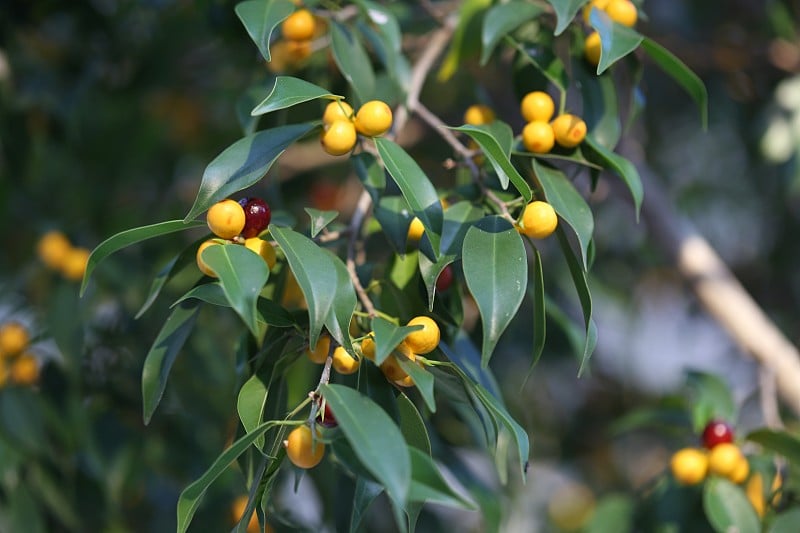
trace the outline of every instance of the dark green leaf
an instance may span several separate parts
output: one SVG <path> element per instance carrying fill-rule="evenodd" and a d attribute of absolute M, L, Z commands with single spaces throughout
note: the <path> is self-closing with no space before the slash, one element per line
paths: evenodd
<path fill-rule="evenodd" d="M 461 3 L 457 25 L 453 34 L 448 51 L 437 73 L 437 79 L 441 82 L 447 81 L 459 68 L 463 60 L 471 56 L 477 56 L 479 52 L 479 40 L 474 37 L 480 33 L 482 15 L 491 4 L 491 0 L 467 0 Z"/>
<path fill-rule="evenodd" d="M 401 196 L 388 196 L 380 198 L 373 211 L 375 219 L 379 222 L 382 231 L 392 247 L 396 252 L 401 254 L 405 252 L 408 230 L 410 224 L 413 217 L 409 209 L 408 202 Z"/>
<path fill-rule="evenodd" d="M 443 220 L 442 207 L 435 188 L 417 163 L 398 145 L 388 139 L 376 138 L 374 140 L 381 158 L 386 168 L 397 184 L 410 208 L 423 224 L 427 235 L 434 250 L 439 250 L 440 238 Z"/>
<path fill-rule="evenodd" d="M 383 409 L 366 396 L 351 388 L 342 385 L 328 384 L 322 386 L 320 391 L 335 413 L 340 429 L 347 439 L 364 467 L 368 470 L 381 482 L 389 496 L 400 505 L 405 505 L 411 479 L 411 465 L 408 448 L 399 429 Z"/>
<path fill-rule="evenodd" d="M 591 135 L 595 141 L 611 150 L 617 145 L 622 133 L 622 126 L 620 120 L 620 113 L 617 98 L 617 90 L 612 76 L 597 76 L 592 73 L 581 76 L 580 82 L 584 87 L 583 93 L 584 97 L 583 117 L 590 129 Z"/>
<path fill-rule="evenodd" d="M 33 395 L 32 391 L 17 387 L 12 387 L 2 391 L 0 395 L 0 432 L 4 440 L 29 456 L 43 453 L 47 442 L 46 431 L 41 409 L 36 404 L 37 398 Z"/>
<path fill-rule="evenodd" d="M 794 465 L 800 466 L 800 439 L 796 436 L 787 432 L 777 430 L 761 429 L 750 433 L 746 436 L 746 440 L 757 443 L 767 449 L 784 457 Z"/>
<path fill-rule="evenodd" d="M 654 62 L 686 90 L 697 105 L 701 116 L 701 122 L 703 129 L 707 129 L 708 119 L 708 96 L 706 88 L 701 79 L 693 72 L 678 58 L 673 54 L 651 39 L 645 37 L 642 43 L 642 47 Z"/>
<path fill-rule="evenodd" d="M 142 373 L 143 423 L 148 424 L 162 397 L 171 368 L 179 352 L 192 330 L 199 308 L 199 302 L 193 301 L 186 301 L 174 308 L 155 340 L 145 359 Z"/>
<path fill-rule="evenodd" d="M 261 257 L 242 245 L 219 245 L 207 247 L 202 253 L 202 258 L 218 276 L 224 293 L 230 305 L 241 318 L 256 339 L 260 341 L 263 331 L 257 320 L 257 303 L 260 293 L 267 281 L 269 274 L 269 270 L 266 263 Z"/>
<path fill-rule="evenodd" d="M 716 418 L 720 418 L 731 423 L 735 422 L 737 414 L 736 406 L 730 390 L 724 380 L 715 374 L 690 371 L 687 375 L 687 384 L 692 400 L 692 421 L 694 430 L 698 433 L 702 432 L 709 421 Z"/>
<path fill-rule="evenodd" d="M 439 260 L 434 263 L 424 254 L 418 254 L 419 271 L 426 288 L 426 292 L 428 296 L 428 310 L 433 311 L 436 281 L 440 274 L 453 260 L 455 256 L 441 256 Z"/>
<path fill-rule="evenodd" d="M 501 391 L 494 376 L 489 367 L 483 368 L 480 363 L 481 361 L 481 355 L 469 337 L 462 331 L 457 334 L 452 348 L 448 346 L 445 342 L 440 342 L 439 349 L 471 379 L 486 388 L 491 394 L 497 398 L 501 398 Z"/>
<path fill-rule="evenodd" d="M 362 477 L 358 477 L 356 481 L 349 531 L 351 533 L 356 533 L 360 528 L 361 523 L 368 509 L 372 503 L 384 489 L 378 484 L 368 480 Z"/>
<path fill-rule="evenodd" d="M 483 217 L 483 211 L 466 201 L 461 201 L 451 206 L 444 211 L 444 219 L 441 237 L 440 250 L 442 256 L 460 256 L 462 250 L 464 237 L 471 226 Z"/>
<path fill-rule="evenodd" d="M 201 241 L 201 239 L 182 251 L 166 264 L 158 273 L 152 282 L 148 295 L 141 307 L 135 316 L 136 319 L 140 318 L 150 307 L 155 301 L 165 284 L 178 272 L 188 265 L 196 263 L 196 252 Z"/>
<path fill-rule="evenodd" d="M 282 328 L 295 326 L 297 322 L 288 311 L 272 300 L 262 297 L 257 301 L 258 319 L 266 324 L 273 326 Z"/>
<path fill-rule="evenodd" d="M 409 447 L 412 470 L 412 477 L 409 495 L 409 501 L 436 503 L 461 509 L 476 510 L 477 506 L 461 494 L 455 491 L 443 477 L 430 455 L 416 448 Z"/>
<path fill-rule="evenodd" d="M 191 299 L 195 299 L 218 306 L 230 307 L 230 304 L 226 297 L 221 285 L 218 281 L 195 286 L 173 303 L 170 307 L 174 307 L 187 300 Z"/>
<path fill-rule="evenodd" d="M 592 238 L 594 227 L 594 221 L 590 207 L 572 183 L 562 171 L 542 164 L 535 159 L 531 160 L 536 178 L 541 186 L 545 199 L 550 203 L 557 213 L 574 231 L 577 237 L 581 253 L 583 269 L 587 271 L 587 250 Z"/>
<path fill-rule="evenodd" d="M 397 404 L 400 417 L 400 429 L 408 445 L 416 448 L 428 454 L 431 454 L 431 445 L 426 426 L 418 410 L 411 400 L 402 392 L 397 398 Z"/>
<path fill-rule="evenodd" d="M 509 157 L 510 147 L 508 151 L 503 148 L 494 132 L 488 126 L 482 125 L 477 126 L 465 125 L 454 129 L 465 133 L 477 142 L 490 162 L 498 177 L 503 188 L 507 188 L 510 180 L 526 202 L 531 201 L 532 195 L 529 185 L 512 164 Z M 511 129 L 506 124 L 505 128 Z"/>
<path fill-rule="evenodd" d="M 373 155 L 367 152 L 362 152 L 351 156 L 350 160 L 358 177 L 373 199 L 373 203 L 377 203 L 383 193 L 386 186 L 386 176 L 384 168 L 380 165 L 377 158 Z"/>
<path fill-rule="evenodd" d="M 547 0 L 553 7 L 556 14 L 557 22 L 554 34 L 558 36 L 565 30 L 575 17 L 582 5 L 586 3 L 586 0 Z"/>
<path fill-rule="evenodd" d="M 476 302 L 482 320 L 483 334 L 481 365 L 485 368 L 500 337 L 515 315 L 524 297 L 527 280 L 527 262 L 525 250 L 521 237 L 509 222 L 499 217 L 487 217 L 468 230 L 463 242 L 463 269 L 466 283 Z"/>
<path fill-rule="evenodd" d="M 402 33 L 397 19 L 390 10 L 374 2 L 360 2 L 365 9 L 371 23 L 364 21 L 358 21 L 358 27 L 360 31 L 369 41 L 375 53 L 383 64 L 390 79 L 397 83 L 400 88 L 405 91 L 410 80 L 410 68 L 408 61 L 402 53 L 401 45 Z"/>
<path fill-rule="evenodd" d="M 91 253 L 88 260 L 85 273 L 79 294 L 83 295 L 89 279 L 93 271 L 100 262 L 110 255 L 132 244 L 163 235 L 194 228 L 205 226 L 205 222 L 173 220 L 127 230 L 110 237 L 97 246 Z"/>
<path fill-rule="evenodd" d="M 335 62 L 343 76 L 353 88 L 358 98 L 362 104 L 373 98 L 375 91 L 375 77 L 369 57 L 359 39 L 346 27 L 338 22 L 331 20 L 330 24 L 331 46 Z"/>
<path fill-rule="evenodd" d="M 499 41 L 507 34 L 544 12 L 544 7 L 521 0 L 513 0 L 505 4 L 499 4 L 489 9 L 483 22 L 482 33 L 482 44 L 481 65 L 485 65 Z"/>
<path fill-rule="evenodd" d="M 237 398 L 237 410 L 238 414 L 246 433 L 251 432 L 262 423 L 268 392 L 268 384 L 263 382 L 261 378 L 258 374 L 254 374 L 242 385 Z"/>
<path fill-rule="evenodd" d="M 295 7 L 290 0 L 247 0 L 236 5 L 235 11 L 251 38 L 257 46 L 262 55 L 267 61 L 271 60 L 269 47 L 271 34 L 278 25 L 294 11 Z"/>
<path fill-rule="evenodd" d="M 332 337 L 350 353 L 354 353 L 349 332 L 350 325 L 357 303 L 357 299 L 354 288 L 345 264 L 337 256 L 329 255 L 330 264 L 337 276 L 337 283 L 335 289 L 334 298 L 328 315 L 324 323 Z"/>
<path fill-rule="evenodd" d="M 546 309 L 544 287 L 544 280 L 541 256 L 538 250 L 534 248 L 533 257 L 531 291 L 531 295 L 533 302 L 533 342 L 532 359 L 529 371 L 525 379 L 530 376 L 534 368 L 541 356 L 544 350 L 546 335 Z"/>
<path fill-rule="evenodd" d="M 536 69 L 562 92 L 566 91 L 570 83 L 570 78 L 562 61 L 553 51 L 547 48 L 537 48 L 529 50 L 509 37 L 505 39 L 517 49 L 523 61 L 528 63 Z"/>
<path fill-rule="evenodd" d="M 311 225 L 310 233 L 312 238 L 317 236 L 321 230 L 325 228 L 329 224 L 339 215 L 339 212 L 334 210 L 330 211 L 325 211 L 306 207 L 305 210 L 310 217 Z"/>
<path fill-rule="evenodd" d="M 332 100 L 339 98 L 323 88 L 302 79 L 286 76 L 279 76 L 275 78 L 274 83 L 268 94 L 251 112 L 251 116 L 263 115 L 274 111 L 291 107 L 298 104 L 317 99 L 323 98 Z"/>
<path fill-rule="evenodd" d="M 405 339 L 408 334 L 422 328 L 421 326 L 398 326 L 381 317 L 374 317 L 371 324 L 375 335 L 375 365 L 381 365 L 385 360 L 400 343 Z"/>
<path fill-rule="evenodd" d="M 706 515 L 714 530 L 720 533 L 728 533 L 732 531 L 739 533 L 760 533 L 761 529 L 759 520 L 753 508 L 748 501 L 746 496 L 740 487 L 721 477 L 712 477 L 704 484 L 703 497 L 703 506 Z"/>
<path fill-rule="evenodd" d="M 628 160 L 610 150 L 594 139 L 588 134 L 583 144 L 587 146 L 587 158 L 597 161 L 605 167 L 609 167 L 622 178 L 631 193 L 636 213 L 636 219 L 638 223 L 643 195 L 643 188 L 640 176 L 635 166 Z"/>
<path fill-rule="evenodd" d="M 199 190 L 193 206 L 183 221 L 190 221 L 215 203 L 224 199 L 233 194 L 254 184 L 264 176 L 278 157 L 293 143 L 317 126 L 312 123 L 304 123 L 277 127 L 246 136 L 228 147 L 206 167 Z"/>
<path fill-rule="evenodd" d="M 800 522 L 800 508 L 795 507 L 777 515 L 774 520 L 770 525 L 768 533 L 796 533 L 798 525 Z"/>
<path fill-rule="evenodd" d="M 413 380 L 415 385 L 427 407 L 432 413 L 436 413 L 436 404 L 434 396 L 434 378 L 432 374 L 415 362 L 413 362 L 407 358 L 402 356 L 398 356 L 397 360 L 400 366 Z"/>
<path fill-rule="evenodd" d="M 601 41 L 601 54 L 597 69 L 597 75 L 601 74 L 613 64 L 639 47 L 643 40 L 643 36 L 631 28 L 613 22 L 604 11 L 593 8 L 590 17 L 590 24 L 598 31 Z"/>

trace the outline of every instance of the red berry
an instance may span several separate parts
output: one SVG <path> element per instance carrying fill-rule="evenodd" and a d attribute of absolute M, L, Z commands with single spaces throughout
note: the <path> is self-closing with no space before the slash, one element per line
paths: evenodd
<path fill-rule="evenodd" d="M 243 237 L 248 238 L 256 237 L 268 226 L 271 219 L 271 211 L 267 203 L 263 200 L 256 197 L 250 198 L 243 198 L 239 200 L 240 205 L 244 208 L 246 220 L 244 228 L 242 232 Z"/>
<path fill-rule="evenodd" d="M 441 272 L 438 277 L 436 281 L 436 290 L 440 292 L 446 291 L 452 284 L 454 279 L 454 275 L 452 265 L 448 264 Z"/>
<path fill-rule="evenodd" d="M 339 424 L 338 423 L 331 411 L 329 404 L 326 403 L 324 409 L 324 413 L 318 413 L 318 423 L 323 426 L 328 428 L 335 427 Z"/>
<path fill-rule="evenodd" d="M 711 449 L 717 445 L 723 443 L 729 443 L 733 442 L 734 438 L 733 430 L 731 426 L 725 422 L 720 420 L 713 420 L 708 423 L 703 432 L 702 437 L 703 444 L 706 448 Z"/>

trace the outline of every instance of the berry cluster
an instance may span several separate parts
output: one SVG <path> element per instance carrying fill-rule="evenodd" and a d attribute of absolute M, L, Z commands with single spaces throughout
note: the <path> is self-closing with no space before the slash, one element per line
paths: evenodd
<path fill-rule="evenodd" d="M 67 279 L 73 281 L 81 281 L 84 275 L 90 253 L 86 248 L 74 246 L 62 232 L 53 230 L 46 233 L 40 238 L 37 244 L 37 253 L 42 262 L 51 269 L 60 273 Z"/>
<path fill-rule="evenodd" d="M 238 201 L 228 199 L 218 202 L 211 207 L 207 214 L 207 222 L 209 229 L 220 239 L 209 239 L 202 243 L 197 250 L 196 259 L 198 267 L 203 273 L 211 277 L 217 277 L 216 273 L 205 262 L 202 258 L 202 254 L 208 247 L 230 242 L 244 245 L 249 249 L 263 258 L 269 268 L 273 268 L 276 262 L 276 255 L 273 247 L 270 242 L 261 239 L 259 235 L 267 228 L 271 219 L 271 211 L 268 204 L 260 198 L 243 198 Z"/>
<path fill-rule="evenodd" d="M 638 17 L 638 12 L 634 3 L 629 0 L 591 0 L 583 9 L 583 20 L 588 25 L 591 12 L 593 8 L 597 9 L 606 13 L 612 21 L 627 27 L 632 27 L 636 24 Z M 593 66 L 597 66 L 599 62 L 602 48 L 600 35 L 597 31 L 593 31 L 585 38 L 584 45 L 584 55 L 587 61 Z"/>
<path fill-rule="evenodd" d="M 322 147 L 328 154 L 336 156 L 344 155 L 352 151 L 357 141 L 357 133 L 369 137 L 375 137 L 383 135 L 391 128 L 393 120 L 392 110 L 385 102 L 378 100 L 367 101 L 355 114 L 353 108 L 342 100 L 335 100 L 326 106 L 322 117 L 324 128 L 320 140 Z"/>
<path fill-rule="evenodd" d="M 28 330 L 21 324 L 17 322 L 6 322 L 0 326 L 0 387 L 4 387 L 9 380 L 13 383 L 24 386 L 34 385 L 39 379 L 39 364 L 36 357 L 28 351 L 30 343 L 30 336 Z"/>
<path fill-rule="evenodd" d="M 305 8 L 301 8 L 293 13 L 281 23 L 281 32 L 283 39 L 271 45 L 271 53 L 276 64 L 270 64 L 271 68 L 282 70 L 284 63 L 297 64 L 309 57 L 312 51 L 312 41 L 317 30 L 317 21 L 313 14 Z"/>

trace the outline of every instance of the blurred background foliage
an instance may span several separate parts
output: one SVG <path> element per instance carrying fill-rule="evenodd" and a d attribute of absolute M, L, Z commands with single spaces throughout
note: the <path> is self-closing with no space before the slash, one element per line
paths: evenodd
<path fill-rule="evenodd" d="M 130 248 L 109 259 L 80 300 L 77 285 L 48 270 L 36 257 L 35 244 L 44 231 L 58 229 L 79 245 L 91 248 L 110 235 L 127 228 L 183 217 L 191 205 L 205 165 L 242 134 L 243 93 L 270 76 L 233 12 L 234 1 L 96 0 L 77 2 L 6 0 L 0 14 L 0 226 L 5 241 L 0 259 L 0 321 L 19 320 L 30 328 L 43 368 L 39 387 L 0 390 L 0 531 L 171 531 L 178 492 L 208 466 L 236 430 L 235 397 L 240 379 L 233 353 L 237 339 L 227 334 L 233 317 L 204 311 L 187 350 L 176 361 L 161 409 L 146 428 L 141 421 L 141 361 L 167 314 L 167 305 L 194 281 L 178 279 L 149 313 L 134 321 L 154 274 L 176 252 L 200 235 L 168 237 Z M 596 218 L 596 260 L 591 277 L 600 336 L 591 376 L 579 380 L 568 337 L 551 326 L 544 356 L 527 383 L 529 328 L 524 311 L 503 339 L 492 364 L 512 412 L 532 435 L 533 453 L 528 486 L 513 480 L 495 508 L 510 532 L 571 528 L 557 518 L 581 513 L 557 509 L 557 501 L 581 502 L 588 509 L 604 496 L 639 492 L 663 470 L 671 452 L 694 438 L 684 410 L 684 372 L 689 367 L 722 374 L 742 408 L 739 424 L 743 429 L 763 424 L 757 402 L 758 371 L 698 307 L 685 284 L 673 272 L 625 200 L 602 181 L 590 199 Z M 670 49 L 702 77 L 710 92 L 710 130 L 702 132 L 694 107 L 680 88 L 654 69 L 646 69 L 641 95 L 647 104 L 632 133 L 676 203 L 713 244 L 755 298 L 794 341 L 800 340 L 800 249 L 795 242 L 800 228 L 800 40 L 797 35 L 800 4 L 793 1 L 692 2 L 688 0 L 647 0 L 641 31 Z M 281 213 L 301 219 L 303 205 L 351 212 L 359 182 L 334 163 L 315 170 L 278 169 L 253 189 Z M 480 68 L 477 64 L 465 66 L 443 88 L 431 82 L 421 98 L 449 124 L 458 124 L 464 109 L 476 100 L 489 104 L 516 128 L 518 95 L 499 65 Z M 483 473 L 488 492 L 499 483 L 488 459 L 467 446 L 469 430 L 456 414 L 443 410 L 431 420 L 454 457 Z M 219 531 L 231 526 L 230 503 L 245 489 L 242 476 L 233 471 L 208 494 L 192 527 L 197 531 Z M 319 505 L 332 506 L 322 473 L 313 475 L 320 485 L 301 484 L 301 497 L 291 495 L 291 479 L 280 498 L 295 522 L 314 528 Z M 420 127 L 414 153 L 436 183 L 447 148 Z M 433 508 L 419 526 L 432 531 L 453 520 L 470 530 L 481 530 L 479 518 Z M 323 51 L 301 66 L 334 92 L 344 87 Z M 654 427 L 625 430 L 625 417 L 651 406 L 676 415 Z M 564 270 L 546 267 L 551 295 L 576 316 Z M 413 49 L 425 26 L 408 11 L 406 44 Z M 371 525 L 387 527 L 387 518 L 373 515 Z M 620 497 L 609 505 L 630 505 Z"/>

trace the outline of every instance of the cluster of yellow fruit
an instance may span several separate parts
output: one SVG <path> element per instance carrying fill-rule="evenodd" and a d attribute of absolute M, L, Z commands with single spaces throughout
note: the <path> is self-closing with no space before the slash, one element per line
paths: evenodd
<path fill-rule="evenodd" d="M 284 20 L 281 25 L 281 32 L 283 39 L 276 42 L 270 47 L 272 59 L 268 66 L 274 71 L 279 71 L 289 64 L 295 64 L 308 58 L 312 51 L 312 40 L 317 29 L 317 24 L 314 15 L 308 10 L 303 8 L 296 11 Z"/>
<path fill-rule="evenodd" d="M 338 156 L 346 154 L 352 151 L 357 141 L 357 133 L 370 137 L 377 137 L 383 135 L 391 128 L 393 120 L 392 110 L 385 102 L 378 100 L 369 101 L 362 105 L 356 114 L 350 105 L 342 100 L 335 100 L 327 105 L 323 114 L 323 122 L 324 128 L 320 139 L 323 149 L 330 155 Z"/>
<path fill-rule="evenodd" d="M 46 233 L 39 239 L 37 246 L 37 253 L 42 262 L 48 267 L 59 272 L 66 278 L 72 281 L 79 281 L 83 278 L 90 254 L 89 250 L 85 248 L 74 246 L 62 232 L 53 230 Z"/>
<path fill-rule="evenodd" d="M 539 154 L 549 153 L 556 144 L 565 148 L 573 148 L 579 145 L 585 138 L 587 131 L 587 127 L 584 121 L 578 116 L 567 113 L 560 114 L 550 121 L 555 111 L 555 105 L 550 95 L 542 91 L 532 91 L 524 96 L 520 105 L 521 114 L 527 123 L 522 132 L 522 144 L 528 151 Z"/>
<path fill-rule="evenodd" d="M 17 322 L 8 322 L 0 326 L 0 387 L 4 386 L 9 380 L 13 383 L 20 385 L 29 386 L 35 384 L 39 377 L 39 366 L 36 357 L 28 351 L 30 339 L 27 329 L 21 324 Z"/>
<path fill-rule="evenodd" d="M 632 27 L 636 24 L 638 17 L 638 12 L 634 3 L 629 0 L 592 0 L 583 9 L 583 16 L 584 22 L 588 25 L 591 12 L 593 8 L 603 11 L 608 15 L 611 20 L 617 23 L 628 27 Z M 602 48 L 600 35 L 597 31 L 593 31 L 585 38 L 584 45 L 584 55 L 588 62 L 595 66 L 599 63 Z"/>

